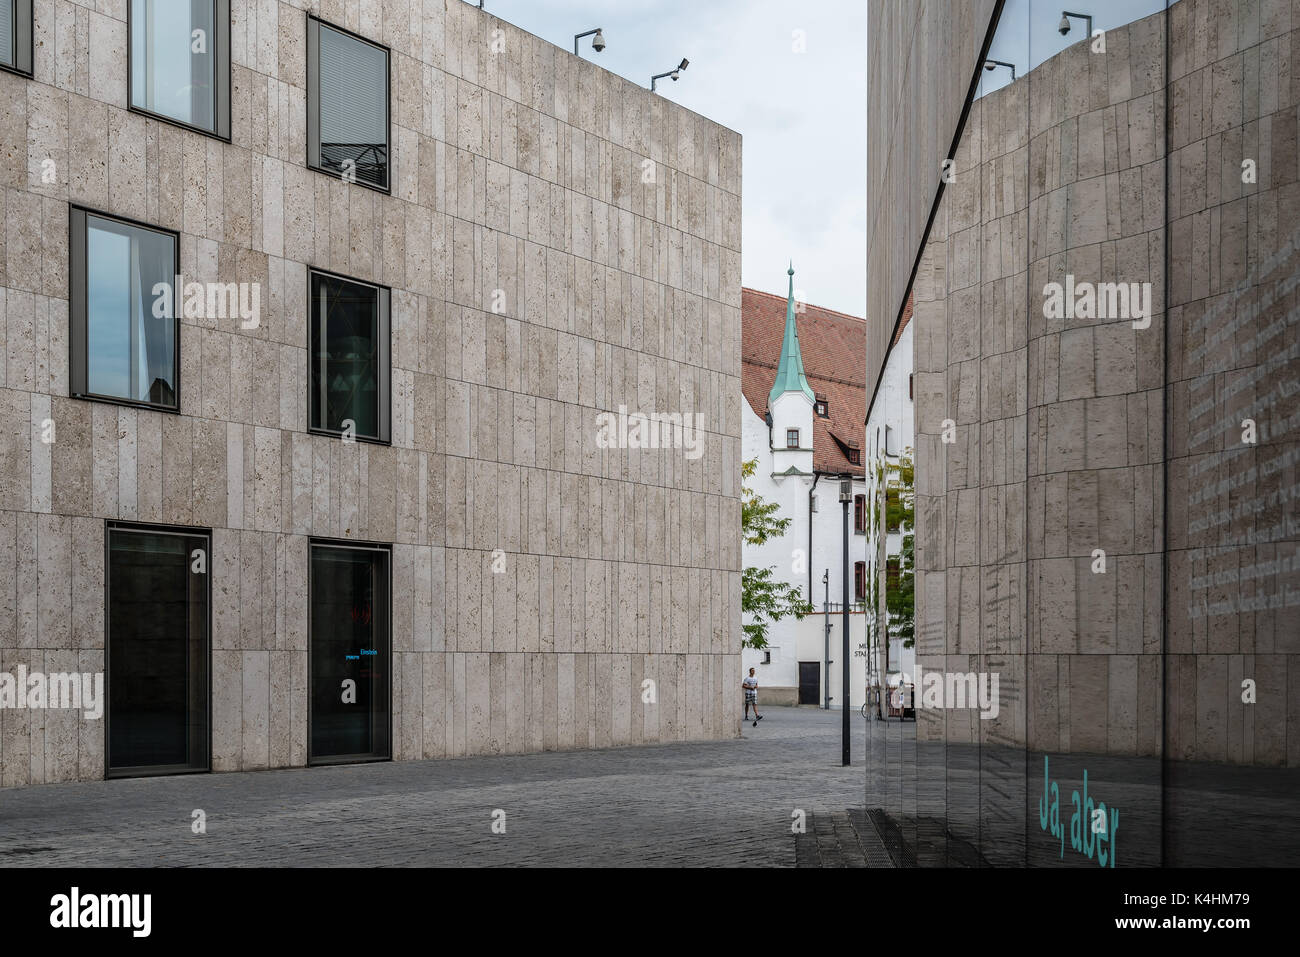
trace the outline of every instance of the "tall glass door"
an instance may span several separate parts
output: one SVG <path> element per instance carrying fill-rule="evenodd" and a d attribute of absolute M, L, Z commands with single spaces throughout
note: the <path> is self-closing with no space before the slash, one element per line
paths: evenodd
<path fill-rule="evenodd" d="M 389 551 L 385 548 L 315 543 L 311 544 L 311 580 L 310 661 L 311 677 L 310 756 L 312 763 L 374 760 L 390 757 L 390 706 Z"/>
<path fill-rule="evenodd" d="M 108 690 L 107 766 L 109 775 L 120 776 L 208 770 L 209 766 L 209 539 L 208 535 L 127 527 L 109 527 L 107 604 Z"/>

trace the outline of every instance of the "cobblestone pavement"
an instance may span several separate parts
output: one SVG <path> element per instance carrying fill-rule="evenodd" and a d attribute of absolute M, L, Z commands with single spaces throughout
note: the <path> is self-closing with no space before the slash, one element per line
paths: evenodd
<path fill-rule="evenodd" d="M 810 708 L 771 708 L 758 728 L 744 725 L 742 739 L 615 749 L 74 783 L 0 790 L 0 866 L 379 866 L 500 865 L 613 866 L 796 866 L 860 866 L 864 853 L 857 841 L 866 819 L 857 811 L 850 821 L 845 809 L 863 806 L 863 722 L 854 714 L 854 766 L 840 767 L 840 714 Z M 807 812 L 807 830 L 798 850 L 791 826 L 794 809 Z M 206 835 L 191 833 L 193 810 L 206 812 Z M 505 810 L 506 834 L 492 834 L 493 810 Z"/>

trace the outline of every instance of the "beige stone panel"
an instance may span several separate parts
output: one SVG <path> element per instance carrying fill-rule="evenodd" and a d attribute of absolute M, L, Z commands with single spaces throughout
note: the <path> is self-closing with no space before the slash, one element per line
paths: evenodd
<path fill-rule="evenodd" d="M 240 770 L 242 766 L 243 736 L 243 653 L 235 650 L 214 650 L 212 656 L 212 767 L 214 771 Z"/>

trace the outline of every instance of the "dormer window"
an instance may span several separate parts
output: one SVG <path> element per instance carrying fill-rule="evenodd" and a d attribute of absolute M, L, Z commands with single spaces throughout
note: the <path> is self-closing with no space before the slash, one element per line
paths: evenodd
<path fill-rule="evenodd" d="M 848 451 L 847 456 L 850 463 L 854 465 L 861 465 L 861 454 L 860 449 L 854 448 L 850 448 Z"/>
<path fill-rule="evenodd" d="M 799 429 L 788 429 L 786 435 L 786 445 L 787 449 L 799 449 Z"/>
<path fill-rule="evenodd" d="M 819 416 L 824 418 L 828 417 L 828 406 L 827 397 L 823 394 L 816 394 L 815 405 L 815 413 Z"/>

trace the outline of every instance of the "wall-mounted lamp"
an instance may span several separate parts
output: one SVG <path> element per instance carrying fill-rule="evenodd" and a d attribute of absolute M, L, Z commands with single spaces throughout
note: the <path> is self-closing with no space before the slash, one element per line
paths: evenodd
<path fill-rule="evenodd" d="M 676 82 L 680 77 L 681 72 L 685 71 L 689 65 L 689 60 L 684 57 L 678 67 L 673 70 L 653 76 L 651 88 L 653 92 L 656 88 L 657 79 L 669 77 Z"/>
<path fill-rule="evenodd" d="M 1009 62 L 990 59 L 984 61 L 984 67 L 987 71 L 991 71 L 997 66 L 1002 66 L 1010 68 L 1012 82 L 1016 79 L 1015 65 Z"/>
<path fill-rule="evenodd" d="M 584 37 L 594 35 L 592 46 L 595 52 L 600 53 L 606 46 L 601 27 L 578 34 L 574 36 L 574 54 L 579 56 L 579 40 Z"/>
<path fill-rule="evenodd" d="M 1061 20 L 1058 26 L 1058 29 L 1061 35 L 1068 35 L 1072 26 L 1070 22 L 1071 18 L 1086 20 L 1086 35 L 1091 36 L 1092 32 L 1092 23 L 1093 19 L 1091 15 L 1075 13 L 1067 11 L 1063 11 Z"/>

